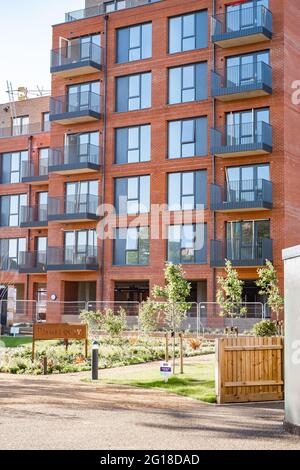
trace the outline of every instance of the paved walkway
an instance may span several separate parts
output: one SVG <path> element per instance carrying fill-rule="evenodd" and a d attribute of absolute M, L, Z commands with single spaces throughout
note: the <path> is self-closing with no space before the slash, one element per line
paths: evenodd
<path fill-rule="evenodd" d="M 0 415 L 1 449 L 161 449 L 300 449 L 300 439 L 282 432 L 283 408 L 282 403 L 273 403 L 249 405 L 221 406 L 203 404 L 192 399 L 177 396 L 161 390 L 149 390 L 113 385 L 89 384 L 79 381 L 87 373 L 45 377 L 19 376 L 0 374 Z M 101 373 L 106 375 L 113 373 L 108 370 Z M 118 370 L 114 369 L 113 374 L 117 374 Z M 135 368 L 145 366 L 129 366 Z"/>

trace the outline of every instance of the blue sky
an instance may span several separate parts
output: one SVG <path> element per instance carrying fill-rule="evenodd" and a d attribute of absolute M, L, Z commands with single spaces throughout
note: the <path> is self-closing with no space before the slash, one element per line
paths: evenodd
<path fill-rule="evenodd" d="M 63 23 L 65 12 L 84 8 L 84 0 L 0 0 L 0 102 L 7 102 L 6 85 L 6 80 L 11 81 L 14 88 L 21 86 L 25 86 L 29 89 L 36 89 L 37 85 L 46 89 L 50 89 L 50 52 L 51 46 L 52 24 Z"/>

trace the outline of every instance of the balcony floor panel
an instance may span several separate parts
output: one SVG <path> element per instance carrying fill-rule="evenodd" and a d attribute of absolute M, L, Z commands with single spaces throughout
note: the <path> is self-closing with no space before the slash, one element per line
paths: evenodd
<path fill-rule="evenodd" d="M 98 271 L 99 267 L 97 266 L 77 265 L 47 265 L 47 271 L 51 271 L 70 272 L 77 272 L 94 271 Z"/>
<path fill-rule="evenodd" d="M 221 94 L 217 91 L 212 91 L 212 96 L 213 96 L 218 100 L 224 102 L 235 101 L 239 100 L 252 98 L 257 97 L 268 96 L 273 92 L 262 88 L 261 89 L 257 88 L 258 89 L 245 91 L 231 93 L 226 91 L 228 89 L 223 89 L 223 93 Z"/>
<path fill-rule="evenodd" d="M 63 125 L 77 124 L 89 122 L 97 121 L 101 119 L 101 117 L 100 113 L 92 112 L 93 111 L 88 111 L 86 112 L 70 113 L 54 114 L 50 117 L 50 121 L 53 122 Z"/>
<path fill-rule="evenodd" d="M 217 157 L 226 158 L 245 157 L 250 156 L 263 155 L 271 153 L 272 150 L 270 150 L 266 148 L 258 148 L 260 149 L 247 150 L 241 151 L 243 150 L 229 151 L 225 151 L 218 150 L 214 152 L 213 152 Z"/>
<path fill-rule="evenodd" d="M 48 219 L 50 223 L 52 221 L 66 223 L 82 222 L 97 221 L 99 217 L 95 214 L 85 213 L 81 213 L 83 214 L 65 214 L 59 215 L 57 214 L 48 216 Z"/>
<path fill-rule="evenodd" d="M 46 176 L 26 177 L 23 177 L 22 180 L 23 183 L 34 185 L 41 185 L 48 184 L 48 175 Z"/>
<path fill-rule="evenodd" d="M 219 34 L 212 37 L 212 41 L 217 45 L 222 48 L 230 48 L 239 46 L 248 45 L 264 42 L 271 40 L 272 34 L 264 28 L 260 27 L 258 28 L 253 28 L 253 30 L 242 32 L 235 32 Z"/>
<path fill-rule="evenodd" d="M 86 75 L 93 74 L 101 71 L 102 67 L 98 64 L 92 61 L 89 60 L 76 63 L 63 65 L 59 66 L 55 66 L 51 67 L 51 73 L 56 76 L 63 78 L 69 78 Z"/>
<path fill-rule="evenodd" d="M 21 228 L 26 228 L 41 229 L 48 228 L 48 221 L 44 222 L 38 221 L 36 222 L 28 222 L 23 223 L 23 221 L 20 225 Z"/>
<path fill-rule="evenodd" d="M 92 164 L 77 164 L 79 165 L 73 164 L 75 165 L 57 165 L 49 167 L 49 173 L 55 173 L 63 175 L 70 175 L 90 173 L 99 172 L 100 170 L 100 165 Z"/>

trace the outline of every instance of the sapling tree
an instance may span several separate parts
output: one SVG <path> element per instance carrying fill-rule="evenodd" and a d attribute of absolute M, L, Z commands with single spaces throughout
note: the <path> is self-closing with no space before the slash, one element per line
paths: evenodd
<path fill-rule="evenodd" d="M 233 327 L 233 318 L 239 317 L 245 315 L 247 312 L 247 308 L 242 306 L 242 298 L 244 282 L 238 278 L 238 274 L 236 270 L 232 267 L 232 263 L 227 259 L 225 263 L 225 267 L 226 277 L 217 277 L 217 283 L 219 287 L 217 291 L 216 298 L 218 303 L 220 307 L 220 316 L 231 318 L 232 324 Z"/>
<path fill-rule="evenodd" d="M 185 274 L 181 265 L 177 265 L 172 263 L 167 263 L 164 271 L 165 281 L 165 286 L 154 286 L 151 293 L 153 299 L 149 299 L 141 305 L 139 319 L 142 330 L 147 331 L 154 331 L 157 327 L 163 312 L 166 331 L 171 331 L 173 338 L 172 356 L 173 362 L 173 373 L 175 373 L 175 357 L 176 335 L 180 330 L 181 326 L 187 315 L 188 310 L 191 308 L 191 303 L 187 302 L 187 299 L 190 294 L 191 286 L 189 282 L 184 278 Z"/>
<path fill-rule="evenodd" d="M 257 287 L 260 289 L 259 292 L 260 295 L 266 296 L 268 305 L 271 309 L 272 313 L 276 315 L 276 319 L 278 322 L 280 312 L 284 307 L 284 300 L 280 293 L 278 283 L 277 274 L 275 269 L 272 263 L 267 259 L 266 265 L 258 270 L 258 279 L 256 282 Z"/>

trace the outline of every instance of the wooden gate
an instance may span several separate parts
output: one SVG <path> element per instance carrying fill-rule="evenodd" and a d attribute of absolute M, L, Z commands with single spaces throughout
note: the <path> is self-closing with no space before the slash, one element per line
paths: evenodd
<path fill-rule="evenodd" d="M 262 338 L 252 337 L 229 337 L 216 340 L 216 391 L 218 403 L 252 402 L 263 401 L 282 400 L 284 395 L 283 368 L 283 337 Z"/>

